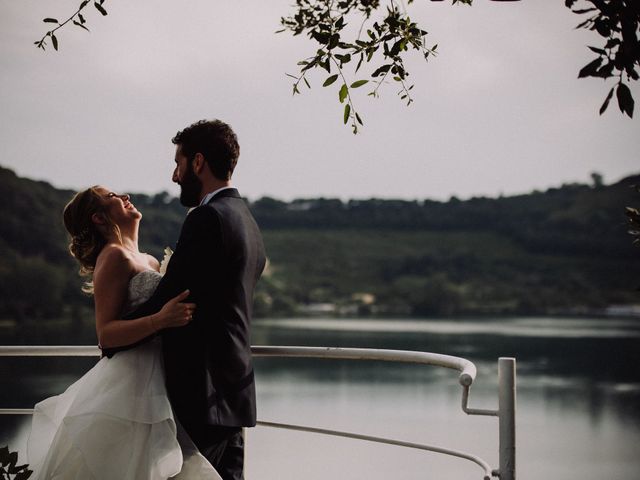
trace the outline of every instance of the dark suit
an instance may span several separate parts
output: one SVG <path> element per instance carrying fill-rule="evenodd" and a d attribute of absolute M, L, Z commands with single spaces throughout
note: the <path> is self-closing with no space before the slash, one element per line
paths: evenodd
<path fill-rule="evenodd" d="M 202 452 L 220 469 L 215 445 L 228 438 L 228 434 L 242 430 L 228 427 L 250 427 L 256 424 L 255 386 L 250 345 L 250 327 L 254 288 L 265 264 L 265 254 L 261 234 L 248 208 L 236 189 L 226 189 L 216 194 L 206 205 L 195 208 L 186 218 L 174 253 L 164 276 L 152 297 L 127 318 L 136 318 L 158 312 L 167 301 L 188 288 L 191 294 L 188 300 L 197 305 L 193 321 L 185 327 L 166 329 L 162 333 L 167 391 L 177 418 Z M 242 478 L 234 476 L 227 476 L 221 471 L 223 478 Z M 109 356 L 115 351 L 105 351 Z"/>

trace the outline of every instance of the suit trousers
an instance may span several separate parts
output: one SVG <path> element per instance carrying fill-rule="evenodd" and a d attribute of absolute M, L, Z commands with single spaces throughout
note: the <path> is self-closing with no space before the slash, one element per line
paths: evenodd
<path fill-rule="evenodd" d="M 244 480 L 244 433 L 243 428 L 239 427 L 207 426 L 199 433 L 197 441 L 193 440 L 199 450 L 217 471 L 223 480 Z"/>

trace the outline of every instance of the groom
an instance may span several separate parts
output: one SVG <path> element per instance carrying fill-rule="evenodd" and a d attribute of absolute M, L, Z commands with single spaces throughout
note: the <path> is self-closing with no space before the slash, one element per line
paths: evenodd
<path fill-rule="evenodd" d="M 218 120 L 198 122 L 179 132 L 171 141 L 176 145 L 175 164 L 172 180 L 181 186 L 180 201 L 184 206 L 195 207 L 188 215 L 183 225 L 179 239 L 164 276 L 153 296 L 129 317 L 135 318 L 157 312 L 167 301 L 186 289 L 190 290 L 189 302 L 194 302 L 197 307 L 192 322 L 183 327 L 164 330 L 162 334 L 167 391 L 177 418 L 201 452 L 225 480 L 243 479 L 244 440 L 242 427 L 256 426 L 255 384 L 250 347 L 250 328 L 254 287 L 265 265 L 265 254 L 261 234 L 255 221 L 237 190 L 231 186 L 231 177 L 239 155 L 238 139 L 230 126 Z"/>

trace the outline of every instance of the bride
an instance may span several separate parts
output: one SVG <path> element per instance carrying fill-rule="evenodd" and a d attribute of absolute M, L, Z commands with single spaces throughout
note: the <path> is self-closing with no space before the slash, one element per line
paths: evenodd
<path fill-rule="evenodd" d="M 166 393 L 160 336 L 110 358 L 103 357 L 93 368 L 61 394 L 36 404 L 28 444 L 28 460 L 36 480 L 161 480 L 171 478 L 186 480 L 198 479 L 217 480 L 221 478 L 207 460 L 201 455 L 174 416 Z M 71 237 L 70 251 L 81 266 L 80 274 L 92 278 L 82 289 L 94 296 L 97 337 L 101 348 L 110 348 L 133 344 L 151 336 L 163 329 L 183 326 L 190 322 L 196 305 L 185 301 L 189 294 L 188 290 L 168 301 L 158 313 L 133 320 L 122 320 L 123 316 L 149 298 L 160 281 L 159 262 L 151 256 L 140 252 L 138 248 L 138 232 L 141 214 L 130 201 L 128 195 L 117 194 L 102 186 L 95 186 L 77 194 L 64 209 L 64 225 Z"/>

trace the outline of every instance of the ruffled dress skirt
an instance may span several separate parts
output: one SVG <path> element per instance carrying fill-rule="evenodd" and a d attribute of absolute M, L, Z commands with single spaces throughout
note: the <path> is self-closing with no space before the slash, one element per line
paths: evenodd
<path fill-rule="evenodd" d="M 33 480 L 121 480 L 207 479 L 217 480 L 221 478 L 210 464 L 199 452 L 174 417 L 165 387 L 160 338 L 133 349 L 119 353 L 110 358 L 103 358 L 87 373 L 60 395 L 48 398 L 36 405 L 28 445 L 28 461 L 34 473 Z"/>

